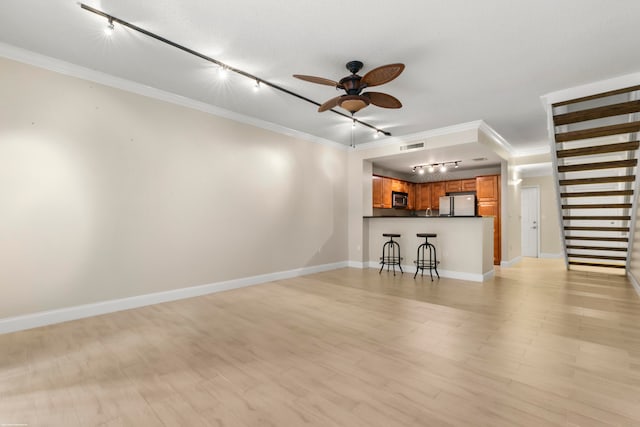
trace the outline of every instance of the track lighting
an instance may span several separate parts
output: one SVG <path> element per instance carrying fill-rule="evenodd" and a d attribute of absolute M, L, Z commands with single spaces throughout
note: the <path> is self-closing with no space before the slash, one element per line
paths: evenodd
<path fill-rule="evenodd" d="M 106 28 L 104 30 L 105 35 L 110 36 L 113 34 L 114 30 L 114 26 L 112 18 L 109 18 L 108 20 L 108 24 Z"/>
<path fill-rule="evenodd" d="M 165 44 L 218 66 L 218 75 L 220 79 L 225 79 L 228 73 L 232 72 L 253 80 L 260 82 L 260 86 L 266 86 L 320 107 L 321 104 L 311 99 L 301 95 L 291 90 L 271 82 L 259 78 L 252 74 L 224 63 L 218 60 L 204 54 L 165 38 L 148 30 L 100 10 L 87 5 L 83 3 L 77 3 L 82 9 L 102 17 L 108 19 L 108 25 L 105 29 L 105 34 L 111 34 L 114 30 L 114 21 L 123 27 L 135 31 Z M 390 132 L 378 128 L 366 122 L 353 118 L 342 112 L 333 109 L 329 111 L 344 117 L 347 117 L 360 124 L 374 130 L 379 134 L 391 136 Z"/>
<path fill-rule="evenodd" d="M 256 80 L 253 88 L 256 92 L 260 89 L 261 85 L 260 87 L 260 81 L 258 80 Z"/>
<path fill-rule="evenodd" d="M 459 160 L 457 161 L 439 162 L 437 163 L 418 165 L 412 167 L 414 174 L 417 170 L 418 173 L 423 174 L 424 172 L 424 168 L 427 168 L 428 172 L 433 173 L 437 167 L 440 173 L 445 173 L 447 170 L 447 165 L 454 165 L 454 168 L 458 168 L 460 163 L 463 161 Z"/>
<path fill-rule="evenodd" d="M 356 127 L 356 123 L 355 118 L 352 122 L 352 128 L 355 128 Z"/>

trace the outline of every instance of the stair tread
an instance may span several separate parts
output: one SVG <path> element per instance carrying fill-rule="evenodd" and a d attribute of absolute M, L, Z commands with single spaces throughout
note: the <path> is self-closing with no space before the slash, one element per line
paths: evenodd
<path fill-rule="evenodd" d="M 582 185 L 597 184 L 606 183 L 627 182 L 631 182 L 635 181 L 635 175 L 626 175 L 622 176 L 599 177 L 591 178 L 587 178 L 567 179 L 559 180 L 559 186 L 578 185 Z"/>
<path fill-rule="evenodd" d="M 611 117 L 619 115 L 635 113 L 640 111 L 640 100 L 631 101 L 613 104 L 582 110 L 556 115 L 553 118 L 555 126 L 559 126 L 607 117 Z"/>
<path fill-rule="evenodd" d="M 556 157 L 561 158 L 582 156 L 610 153 L 624 151 L 632 151 L 638 149 L 640 145 L 640 141 L 631 141 L 629 142 L 583 147 L 571 149 L 559 150 L 556 153 Z"/>
<path fill-rule="evenodd" d="M 568 253 L 567 256 L 573 258 L 595 259 L 610 260 L 626 261 L 626 256 L 612 256 L 602 255 L 586 254 L 582 254 Z"/>
<path fill-rule="evenodd" d="M 571 192 L 565 192 L 561 193 L 561 198 L 578 197 L 592 197 L 615 196 L 629 196 L 633 195 L 633 190 L 608 190 L 604 191 L 593 191 Z"/>
<path fill-rule="evenodd" d="M 620 242 L 628 242 L 628 237 L 607 237 L 585 236 L 575 236 L 565 235 L 565 240 L 572 240 L 593 241 L 597 241 Z"/>
<path fill-rule="evenodd" d="M 619 221 L 629 221 L 631 216 L 584 216 L 563 216 L 563 220 L 593 220 L 612 221 L 610 220 Z"/>
<path fill-rule="evenodd" d="M 601 137 L 636 132 L 640 131 L 640 121 L 634 121 L 634 122 L 619 124 L 604 126 L 588 129 L 559 133 L 555 133 L 555 139 L 557 143 Z"/>
<path fill-rule="evenodd" d="M 573 99 L 559 102 L 552 104 L 552 107 L 556 107 L 573 104 L 595 99 L 631 92 L 635 91 L 640 90 L 640 85 L 623 88 L 609 91 L 596 94 Z"/>
<path fill-rule="evenodd" d="M 628 232 L 630 227 L 607 227 L 601 226 L 603 227 L 595 226 L 564 226 L 563 228 L 564 230 L 587 231 L 613 231 Z"/>
<path fill-rule="evenodd" d="M 633 206 L 631 203 L 610 203 L 606 204 L 580 204 L 566 205 L 562 205 L 562 209 L 570 210 L 571 209 L 608 209 L 616 208 L 629 209 Z"/>
<path fill-rule="evenodd" d="M 615 247 L 599 246 L 577 245 L 566 245 L 567 250 L 568 249 L 589 250 L 607 251 L 626 252 L 629 250 L 627 248 L 623 247 Z"/>
<path fill-rule="evenodd" d="M 586 266 L 602 267 L 611 268 L 626 268 L 626 264 L 616 264 L 602 263 L 586 262 L 571 261 L 567 262 L 571 265 Z"/>
<path fill-rule="evenodd" d="M 562 173 L 567 172 L 577 171 L 596 170 L 604 169 L 621 168 L 626 168 L 635 167 L 637 164 L 637 159 L 629 159 L 625 160 L 622 160 L 603 162 L 583 163 L 581 164 L 567 165 L 558 165 L 558 172 Z"/>

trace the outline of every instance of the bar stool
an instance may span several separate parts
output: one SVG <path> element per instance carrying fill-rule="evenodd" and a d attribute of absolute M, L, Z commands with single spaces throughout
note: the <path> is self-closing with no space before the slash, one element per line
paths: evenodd
<path fill-rule="evenodd" d="M 419 233 L 415 235 L 419 238 L 425 238 L 425 243 L 418 246 L 415 264 L 417 268 L 414 276 L 414 280 L 417 274 L 420 269 L 423 276 L 424 270 L 428 268 L 433 282 L 433 278 L 432 271 L 435 270 L 438 278 L 440 278 L 437 269 L 437 263 L 438 265 L 436 250 L 435 246 L 428 241 L 428 238 L 436 238 L 438 234 L 428 233 Z M 425 257 L 425 252 L 428 251 L 428 258 Z"/>
<path fill-rule="evenodd" d="M 383 237 L 389 237 L 388 241 L 384 243 L 382 256 L 380 259 L 382 264 L 378 274 L 380 274 L 386 264 L 388 272 L 389 266 L 393 266 L 393 272 L 395 277 L 395 266 L 398 265 L 402 274 L 403 272 L 401 262 L 402 258 L 400 254 L 400 246 L 398 242 L 393 240 L 393 238 L 399 238 L 402 236 L 400 234 L 388 233 L 383 233 Z"/>

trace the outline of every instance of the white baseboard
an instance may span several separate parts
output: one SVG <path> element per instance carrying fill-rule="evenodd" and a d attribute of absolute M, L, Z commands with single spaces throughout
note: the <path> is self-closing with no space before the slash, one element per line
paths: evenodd
<path fill-rule="evenodd" d="M 489 272 L 482 274 L 471 273 L 465 272 L 461 272 L 445 270 L 438 268 L 438 272 L 441 277 L 445 278 L 449 278 L 461 280 L 479 282 L 490 279 L 494 273 L 493 269 Z M 416 265 L 402 265 L 403 270 L 408 273 L 411 272 L 412 276 L 415 273 Z M 380 263 L 375 261 L 370 261 L 364 264 L 364 267 L 380 269 Z M 424 274 L 429 275 L 428 271 L 425 271 Z"/>
<path fill-rule="evenodd" d="M 352 268 L 356 268 L 361 269 L 365 268 L 365 264 L 363 262 L 357 261 L 348 261 L 347 264 L 348 267 Z"/>
<path fill-rule="evenodd" d="M 161 303 L 188 298 L 280 280 L 326 271 L 347 267 L 349 263 L 345 261 L 336 263 L 313 266 L 243 278 L 208 284 L 112 300 L 40 312 L 24 315 L 0 319 L 0 334 L 13 332 L 109 313 Z"/>
<path fill-rule="evenodd" d="M 510 267 L 516 264 L 522 260 L 522 256 L 518 256 L 508 261 L 501 261 L 500 263 L 500 267 Z"/>
<path fill-rule="evenodd" d="M 640 295 L 640 284 L 636 279 L 633 274 L 632 275 L 630 271 L 627 271 L 627 276 L 635 290 L 638 295 L 639 297 Z"/>
<path fill-rule="evenodd" d="M 564 257 L 564 253 L 562 252 L 558 253 L 540 253 L 540 258 L 551 259 L 563 258 Z"/>

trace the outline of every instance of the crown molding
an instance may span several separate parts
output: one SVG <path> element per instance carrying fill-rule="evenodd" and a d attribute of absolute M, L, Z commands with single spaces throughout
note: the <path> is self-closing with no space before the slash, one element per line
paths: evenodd
<path fill-rule="evenodd" d="M 15 46 L 0 42 L 0 56 L 9 59 L 72 77 L 94 82 L 100 84 L 180 106 L 192 109 L 266 130 L 311 142 L 329 146 L 345 151 L 350 148 L 346 145 L 330 140 L 241 114 L 189 98 L 98 71 L 27 50 Z"/>
<path fill-rule="evenodd" d="M 468 122 L 459 124 L 406 135 L 386 138 L 356 145 L 354 149 L 356 151 L 382 147 L 394 144 L 399 144 L 413 142 L 422 142 L 419 140 L 471 130 L 478 130 L 483 122 L 479 120 L 476 121 Z"/>

